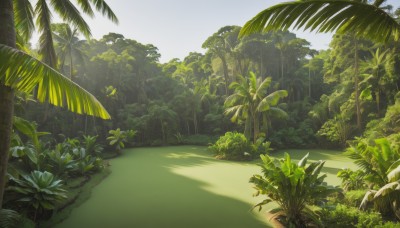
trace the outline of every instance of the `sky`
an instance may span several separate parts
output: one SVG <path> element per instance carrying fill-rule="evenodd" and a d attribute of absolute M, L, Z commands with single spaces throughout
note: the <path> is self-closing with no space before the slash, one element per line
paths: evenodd
<path fill-rule="evenodd" d="M 164 63 L 173 58 L 177 58 L 182 59 L 191 52 L 206 52 L 201 47 L 203 42 L 220 28 L 227 25 L 237 25 L 242 26 L 259 12 L 273 5 L 284 1 L 280 0 L 144 0 L 106 0 L 119 19 L 119 24 L 117 25 L 100 15 L 96 15 L 95 19 L 86 19 L 91 28 L 93 37 L 97 39 L 110 32 L 123 34 L 125 38 L 133 39 L 144 44 L 152 44 L 158 47 L 161 57 L 160 62 Z M 327 49 L 332 36 L 331 34 L 317 34 L 314 32 L 309 32 L 295 31 L 298 37 L 303 38 L 309 41 L 314 49 Z M 399 6 L 398 0 L 389 0 L 388 3 L 394 6 Z"/>

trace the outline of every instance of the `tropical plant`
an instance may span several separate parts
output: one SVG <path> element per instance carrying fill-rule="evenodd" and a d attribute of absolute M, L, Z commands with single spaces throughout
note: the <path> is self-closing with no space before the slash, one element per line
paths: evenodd
<path fill-rule="evenodd" d="M 70 171 L 74 169 L 75 161 L 72 155 L 68 152 L 63 152 L 62 145 L 63 144 L 57 144 L 54 150 L 48 152 L 47 157 L 46 155 L 47 161 L 47 165 L 49 169 L 47 170 L 51 170 L 56 176 L 62 176 L 60 177 L 67 175 Z"/>
<path fill-rule="evenodd" d="M 72 81 L 74 81 L 73 75 L 74 73 L 73 63 L 74 63 L 73 59 L 74 57 L 78 60 L 74 60 L 84 64 L 84 56 L 83 52 L 80 48 L 84 42 L 83 40 L 79 40 L 78 35 L 78 29 L 76 28 L 72 29 L 68 24 L 63 23 L 61 24 L 53 24 L 52 27 L 54 37 L 56 42 L 56 46 L 58 50 L 57 55 L 60 60 L 60 69 L 63 70 L 65 63 L 68 62 L 69 64 L 69 76 Z"/>
<path fill-rule="evenodd" d="M 343 190 L 347 191 L 363 189 L 365 188 L 364 173 L 362 170 L 353 171 L 350 169 L 341 169 L 337 174 L 337 175 L 342 181 L 342 186 Z"/>
<path fill-rule="evenodd" d="M 234 113 L 231 119 L 234 123 L 240 119 L 245 120 L 245 135 L 249 138 L 253 138 L 254 144 L 259 136 L 259 128 L 261 123 L 263 122 L 264 130 L 267 130 L 269 118 L 269 114 L 276 112 L 280 114 L 280 116 L 286 116 L 286 112 L 278 107 L 273 107 L 278 105 L 280 99 L 286 97 L 288 94 L 286 90 L 277 90 L 267 95 L 267 89 L 271 86 L 272 80 L 269 76 L 263 80 L 261 78 L 257 78 L 255 74 L 251 72 L 248 79 L 240 76 L 239 78 L 239 82 L 234 82 L 230 85 L 230 89 L 234 89 L 234 93 L 225 99 L 225 105 L 226 109 L 225 113 L 228 114 Z M 251 129 L 253 129 L 253 133 L 251 133 Z M 263 121 L 261 122 L 261 117 Z"/>
<path fill-rule="evenodd" d="M 41 213 L 45 210 L 51 210 L 55 208 L 57 204 L 61 202 L 67 198 L 65 189 L 63 189 L 62 180 L 57 179 L 53 174 L 46 171 L 44 172 L 38 171 L 34 171 L 30 173 L 32 174 L 22 176 L 22 179 L 11 178 L 11 181 L 15 183 L 8 187 L 8 190 L 16 192 L 22 196 L 17 200 L 24 203 L 30 207 L 34 207 L 35 211 L 33 218 L 36 222 L 37 213 Z"/>
<path fill-rule="evenodd" d="M 84 135 L 83 138 L 82 145 L 85 149 L 88 154 L 95 155 L 99 155 L 103 150 L 103 149 L 102 145 L 101 145 L 96 142 L 98 136 L 96 136 Z"/>
<path fill-rule="evenodd" d="M 358 139 L 346 152 L 350 158 L 354 159 L 356 164 L 362 169 L 365 174 L 364 179 L 369 186 L 370 190 L 365 195 L 360 207 L 361 208 L 365 209 L 369 202 L 373 202 L 375 209 L 384 214 L 390 214 L 394 215 L 400 220 L 400 210 L 398 206 L 398 201 L 400 194 L 400 154 L 397 147 L 392 145 L 387 138 L 375 139 L 372 144 L 365 139 Z"/>
<path fill-rule="evenodd" d="M 262 206 L 274 202 L 279 205 L 270 212 L 278 217 L 283 224 L 290 227 L 306 227 L 311 221 L 315 224 L 320 224 L 316 213 L 310 206 L 322 204 L 326 197 L 341 190 L 335 187 L 329 186 L 323 181 L 327 174 L 319 175 L 325 161 L 317 161 L 307 165 L 308 154 L 301 159 L 297 164 L 291 161 L 290 155 L 286 153 L 284 157 L 278 161 L 274 158 L 267 155 L 260 155 L 262 162 L 261 167 L 263 175 L 254 175 L 250 178 L 250 182 L 254 184 L 257 191 L 255 196 L 262 195 L 266 195 L 266 199 L 254 206 L 261 210 Z"/>
<path fill-rule="evenodd" d="M 376 0 L 370 5 L 366 1 L 334 0 L 308 0 L 306 1 L 297 1 L 281 3 L 264 10 L 258 14 L 246 23 L 241 31 L 240 35 L 245 35 L 257 32 L 262 32 L 274 30 L 285 30 L 291 28 L 298 29 L 303 28 L 307 30 L 319 32 L 336 32 L 340 34 L 348 33 L 378 41 L 387 41 L 393 37 L 397 40 L 400 38 L 400 25 L 385 9 L 380 7 L 384 1 L 382 0 Z"/>
<path fill-rule="evenodd" d="M 12 125 L 14 90 L 30 93 L 34 88 L 38 87 L 36 96 L 40 102 L 46 101 L 57 106 L 68 107 L 68 109 L 74 112 L 98 116 L 107 119 L 111 118 L 98 101 L 90 94 L 48 66 L 34 58 L 20 51 L 16 51 L 16 37 L 22 37 L 26 43 L 31 37 L 32 33 L 35 28 L 33 20 L 34 16 L 37 15 L 37 25 L 40 35 L 40 51 L 44 56 L 44 61 L 54 66 L 55 64 L 55 57 L 50 26 L 51 26 L 51 14 L 46 0 L 39 0 L 34 10 L 30 1 L 18 1 L 6 0 L 1 3 L 0 19 L 2 22 L 0 25 L 0 61 L 2 64 L 0 67 L 0 95 L 1 99 L 0 106 L 0 153 L 0 208 L 2 205 L 5 182 L 6 169 L 8 161 L 8 152 L 10 145 L 10 138 Z M 51 1 L 51 5 L 64 21 L 68 21 L 77 26 L 79 30 L 89 37 L 90 30 L 80 13 L 70 1 Z M 116 17 L 104 0 L 97 1 L 91 0 L 89 1 L 79 1 L 79 4 L 85 14 L 93 16 L 92 4 L 97 9 L 114 21 L 118 21 Z"/>
<path fill-rule="evenodd" d="M 224 136 L 222 136 L 213 144 L 208 148 L 216 154 L 218 158 L 222 159 L 235 160 L 246 160 L 251 159 L 255 151 L 254 147 L 252 145 L 244 135 L 245 134 L 234 132 L 226 132 Z"/>
<path fill-rule="evenodd" d="M 21 217 L 21 215 L 16 212 L 16 211 L 8 209 L 0 209 L 0 227 L 5 228 L 16 228 L 20 227 Z"/>
<path fill-rule="evenodd" d="M 36 170 L 41 170 L 41 166 L 43 162 L 44 155 L 43 152 L 44 148 L 43 144 L 39 139 L 40 136 L 48 135 L 51 133 L 45 132 L 41 132 L 37 131 L 37 124 L 26 120 L 16 116 L 14 116 L 13 124 L 15 128 L 29 138 L 32 142 L 25 145 L 19 145 L 10 149 L 14 157 L 22 157 L 26 155 L 32 163 Z"/>
<path fill-rule="evenodd" d="M 121 131 L 120 128 L 115 129 L 117 130 L 110 130 L 107 139 L 109 141 L 109 145 L 115 145 L 116 151 L 119 155 L 120 154 L 122 149 L 125 147 L 125 143 L 127 142 L 135 136 L 137 132 L 133 130 Z"/>

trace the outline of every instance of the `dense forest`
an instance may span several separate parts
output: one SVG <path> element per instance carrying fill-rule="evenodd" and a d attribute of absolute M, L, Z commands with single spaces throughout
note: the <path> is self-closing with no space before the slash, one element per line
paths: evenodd
<path fill-rule="evenodd" d="M 159 61 L 161 55 L 155 45 L 140 43 L 122 34 L 110 33 L 99 39 L 85 39 L 89 36 L 75 23 L 52 23 L 48 20 L 48 29 L 38 28 L 42 32 L 38 47 L 30 43 L 27 35 L 17 28 L 16 48 L 43 61 L 55 70 L 47 73 L 57 76 L 65 75 L 69 81 L 54 85 L 56 89 L 48 92 L 50 98 L 44 98 L 42 84 L 37 86 L 18 78 L 8 84 L 18 84 L 15 94 L 9 95 L 14 99 L 13 128 L 10 138 L 9 158 L 2 159 L 9 163 L 6 180 L 1 180 L 1 186 L 7 186 L 4 200 L 0 205 L 21 212 L 33 222 L 51 217 L 48 213 L 69 196 L 61 187 L 61 179 L 76 185 L 73 180 L 81 178 L 84 182 L 108 165 L 102 160 L 108 156 L 119 155 L 124 147 L 136 147 L 182 145 L 207 145 L 220 159 L 247 160 L 261 157 L 265 164 L 272 164 L 266 154 L 278 149 L 329 149 L 344 150 L 360 167 L 359 171 L 343 170 L 337 175 L 343 180 L 342 187 L 344 191 L 362 190 L 356 201 L 364 208 L 372 198 L 398 191 L 400 124 L 400 42 L 392 35 L 383 43 L 356 34 L 346 33 L 334 34 L 328 50 L 314 50 L 308 41 L 287 30 L 257 32 L 246 36 L 241 35 L 242 27 L 227 25 L 210 35 L 202 44 L 205 53 L 190 52 L 184 59 L 173 59 L 165 63 Z M 374 202 L 374 208 L 389 220 L 400 219 L 396 196 Z M 310 182 L 323 185 L 318 176 L 324 162 L 311 163 L 306 169 L 307 155 L 295 168 L 314 177 Z M 83 97 L 91 102 L 100 102 L 111 117 L 98 105 L 98 109 L 68 100 L 75 97 Z M 254 176 L 251 180 L 263 195 L 262 177 Z M 288 223 L 302 228 L 304 221 L 288 215 Z M 0 60 L 6 62 L 5 54 L 12 53 L 8 47 L 0 45 Z M 9 75 L 13 72 L 21 73 L 17 66 L 9 69 L 0 67 L 0 74 Z M 103 5 L 103 13 L 113 20 L 117 20 L 112 11 Z M 400 17 L 400 10 L 393 12 L 384 8 L 395 21 Z M 13 218 L 14 211 L 3 210 L 0 217 Z M 14 55 L 10 61 L 22 63 L 31 61 Z M 280 168 L 264 166 L 266 174 Z M 50 37 L 52 49 L 46 50 L 46 38 Z M 72 90 L 62 86 L 72 82 L 77 85 Z M 56 106 L 65 103 L 74 113 Z M 65 97 L 55 98 L 65 90 Z M 285 156 L 287 164 L 291 163 L 290 157 Z M 6 219 L 0 219 L 0 226 L 5 223 Z M 81 115 L 91 111 L 93 115 Z M 2 80 L 13 80 L 11 76 Z M 314 189 L 311 184 L 306 189 Z M 42 103 L 37 100 L 54 104 Z"/>
<path fill-rule="evenodd" d="M 335 35 L 328 50 L 314 50 L 310 48 L 310 43 L 289 32 L 278 32 L 252 35 L 242 39 L 238 38 L 240 26 L 225 26 L 210 36 L 203 44 L 206 54 L 191 53 L 183 60 L 173 59 L 163 64 L 159 63 L 160 54 L 154 45 L 139 43 L 120 34 L 109 33 L 99 40 L 84 40 L 66 24 L 55 24 L 56 50 L 61 71 L 98 98 L 113 117 L 109 121 L 65 112 L 61 109 L 36 103 L 27 96 L 19 96 L 16 115 L 37 123 L 39 130 L 72 138 L 84 135 L 100 135 L 99 139 L 105 139 L 110 129 L 136 130 L 135 145 L 161 145 L 176 144 L 186 140 L 207 144 L 210 136 L 218 136 L 227 131 L 245 132 L 246 120 L 243 113 L 234 118 L 227 110 L 229 105 L 225 99 L 235 93 L 231 83 L 247 84 L 252 73 L 258 80 L 271 79 L 268 94 L 285 89 L 288 93 L 260 119 L 262 127 L 259 132 L 270 141 L 273 148 L 344 148 L 347 141 L 359 137 L 382 137 L 398 131 L 396 94 L 399 90 L 399 57 L 396 51 L 399 45 L 395 42 L 380 46 L 369 41 L 345 35 Z M 355 77 L 355 68 L 359 71 Z"/>

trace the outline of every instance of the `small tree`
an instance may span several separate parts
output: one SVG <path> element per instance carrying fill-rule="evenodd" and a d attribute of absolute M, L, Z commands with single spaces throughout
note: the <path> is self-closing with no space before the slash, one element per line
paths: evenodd
<path fill-rule="evenodd" d="M 109 133 L 109 137 L 107 137 L 108 142 L 109 140 L 109 145 L 115 145 L 116 150 L 117 154 L 121 154 L 121 151 L 125 146 L 124 142 L 125 143 L 127 142 L 135 136 L 137 132 L 137 131 L 132 130 L 122 131 L 118 128 L 115 130 L 110 130 Z"/>
<path fill-rule="evenodd" d="M 289 227 L 306 227 L 311 220 L 318 224 L 319 222 L 317 215 L 309 206 L 313 205 L 317 205 L 329 195 L 339 191 L 337 187 L 328 186 L 324 181 L 326 174 L 320 176 L 320 172 L 325 162 L 321 161 L 314 162 L 306 166 L 308 154 L 301 159 L 297 164 L 292 162 L 289 154 L 285 153 L 285 158 L 278 161 L 273 158 L 266 155 L 260 155 L 263 162 L 261 165 L 263 176 L 259 175 L 253 175 L 250 180 L 251 183 L 255 184 L 256 196 L 260 194 L 268 196 L 267 198 L 255 206 L 261 210 L 261 207 L 271 202 L 276 202 L 279 206 L 270 212 L 274 214 L 278 214 L 282 222 Z"/>

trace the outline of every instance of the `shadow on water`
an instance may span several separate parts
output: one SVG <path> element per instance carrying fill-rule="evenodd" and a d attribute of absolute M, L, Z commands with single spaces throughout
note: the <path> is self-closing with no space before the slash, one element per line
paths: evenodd
<path fill-rule="evenodd" d="M 144 148 L 126 150 L 122 156 L 111 161 L 112 174 L 93 190 L 91 198 L 82 205 L 74 210 L 69 218 L 57 226 L 59 228 L 68 227 L 178 227 L 250 227 L 267 227 L 266 223 L 261 221 L 250 210 L 252 202 L 247 203 L 237 199 L 208 191 L 209 183 L 190 177 L 191 174 L 180 175 L 176 170 L 184 172 L 189 169 L 194 169 L 211 165 L 225 164 L 225 162 L 213 159 L 204 147 L 182 146 L 180 147 Z M 203 178 L 209 178 L 213 174 L 205 173 Z M 231 170 L 218 170 L 222 172 L 231 172 Z M 202 175 L 200 172 L 195 175 Z M 219 181 L 224 182 L 224 178 Z"/>

